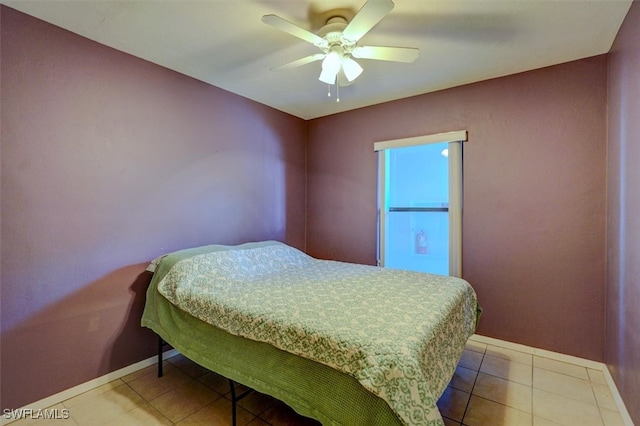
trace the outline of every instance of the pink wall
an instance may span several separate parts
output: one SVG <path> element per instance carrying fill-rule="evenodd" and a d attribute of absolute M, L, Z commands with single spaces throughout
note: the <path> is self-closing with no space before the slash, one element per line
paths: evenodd
<path fill-rule="evenodd" d="M 174 249 L 212 243 L 237 243 L 250 240 L 278 239 L 304 249 L 305 155 L 306 125 L 304 121 L 93 42 L 2 6 L 1 31 L 1 196 L 2 369 L 1 408 L 16 408 L 148 357 L 154 352 L 155 338 L 139 324 L 148 276 L 142 272 L 151 258 Z"/>
<path fill-rule="evenodd" d="M 373 264 L 376 260 L 376 195 L 377 163 L 373 142 L 455 130 L 468 129 L 469 141 L 464 147 L 463 275 L 475 287 L 484 310 L 479 334 L 599 361 L 603 360 L 605 257 L 605 183 L 607 58 L 602 56 L 589 59 L 392 102 L 314 120 L 309 123 L 308 158 L 307 251 L 318 257 Z"/>
<path fill-rule="evenodd" d="M 634 2 L 615 41 L 609 57 L 608 198 L 607 236 L 608 242 L 606 310 L 606 361 L 634 422 L 640 425 L 640 335 L 640 167 L 640 123 L 638 119 L 640 110 L 640 3 Z"/>

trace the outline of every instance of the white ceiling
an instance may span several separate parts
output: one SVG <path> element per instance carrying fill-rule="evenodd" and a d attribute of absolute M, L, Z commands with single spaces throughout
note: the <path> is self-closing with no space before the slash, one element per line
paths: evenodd
<path fill-rule="evenodd" d="M 321 63 L 316 62 L 288 71 L 270 71 L 271 68 L 320 51 L 316 47 L 264 24 L 260 18 L 266 14 L 276 14 L 304 28 L 318 30 L 326 10 L 345 8 L 356 14 L 365 0 L 318 1 L 302 0 L 212 0 L 199 1 L 179 0 L 158 1 L 0 0 L 3 4 L 96 41 L 302 118 L 309 119 L 383 102 L 597 55 L 608 52 L 631 4 L 632 0 L 395 0 L 395 8 L 360 41 L 360 45 L 402 46 L 419 48 L 419 58 L 411 64 L 366 60 L 358 60 L 364 68 L 363 74 L 350 86 L 341 88 L 339 104 L 327 96 L 327 86 L 318 80 Z"/>

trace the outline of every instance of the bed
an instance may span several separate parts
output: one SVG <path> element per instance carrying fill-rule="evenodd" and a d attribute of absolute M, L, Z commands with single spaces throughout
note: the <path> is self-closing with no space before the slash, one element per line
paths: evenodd
<path fill-rule="evenodd" d="M 265 241 L 234 246 L 213 245 L 178 251 L 154 260 L 148 268 L 154 273 L 148 289 L 141 323 L 191 360 L 231 380 L 281 400 L 300 413 L 328 425 L 443 425 L 436 403 L 450 380 L 469 336 L 475 331 L 479 310 L 474 290 L 466 281 L 457 278 L 316 259 L 278 241 Z"/>

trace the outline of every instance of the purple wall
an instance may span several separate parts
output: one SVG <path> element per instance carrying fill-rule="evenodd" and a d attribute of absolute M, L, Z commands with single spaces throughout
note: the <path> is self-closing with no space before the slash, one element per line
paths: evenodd
<path fill-rule="evenodd" d="M 608 240 L 606 309 L 606 361 L 634 422 L 640 425 L 640 335 L 640 135 L 640 123 L 638 119 L 640 111 L 640 3 L 634 1 L 609 55 L 608 198 L 607 232 Z"/>
<path fill-rule="evenodd" d="M 250 240 L 277 239 L 304 249 L 305 157 L 306 125 L 304 121 L 96 43 L 3 6 L 1 10 L 1 197 L 2 367 L 1 408 L 16 408 L 153 355 L 155 338 L 139 324 L 148 276 L 143 272 L 148 261 L 159 254 L 184 247 L 215 243 L 238 243 Z"/>
<path fill-rule="evenodd" d="M 318 257 L 373 264 L 376 260 L 376 216 L 377 158 L 372 145 L 376 141 L 465 129 L 470 133 L 464 148 L 463 275 L 475 287 L 484 310 L 479 330 L 480 334 L 599 361 L 603 360 L 605 261 L 605 183 L 607 58 L 602 56 L 589 59 L 378 105 L 311 121 L 309 125 L 308 158 L 307 251 Z"/>

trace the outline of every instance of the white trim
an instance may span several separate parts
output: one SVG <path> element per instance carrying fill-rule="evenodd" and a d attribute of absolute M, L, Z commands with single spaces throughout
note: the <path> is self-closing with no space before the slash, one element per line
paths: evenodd
<path fill-rule="evenodd" d="M 603 373 L 608 386 L 616 403 L 619 412 L 626 426 L 635 426 L 626 407 L 608 368 L 604 363 L 559 353 L 493 338 L 474 334 L 469 340 L 476 342 L 513 350 L 546 358 L 558 361 L 572 364 L 599 371 Z"/>
<path fill-rule="evenodd" d="M 386 207 L 385 203 L 386 191 L 386 157 L 385 153 L 379 153 L 378 154 L 378 227 L 377 244 L 378 248 L 377 253 L 377 265 L 383 267 L 386 251 L 385 247 L 386 245 Z"/>
<path fill-rule="evenodd" d="M 391 148 L 397 148 L 421 145 L 433 143 L 456 142 L 463 141 L 467 141 L 467 130 L 461 130 L 459 131 L 455 131 L 407 138 L 374 142 L 374 151 L 378 151 Z"/>
<path fill-rule="evenodd" d="M 448 142 L 448 165 L 449 207 L 448 211 L 449 219 L 449 275 L 455 277 L 462 277 L 462 193 L 463 189 L 462 150 L 462 141 Z"/>
<path fill-rule="evenodd" d="M 596 370 L 602 370 L 604 364 L 600 362 L 590 360 L 573 356 L 537 348 L 493 338 L 474 334 L 470 339 L 477 342 L 482 343 L 526 353 L 563 362 L 569 363 Z"/>
<path fill-rule="evenodd" d="M 608 368 L 605 365 L 602 371 L 605 377 L 607 383 L 620 414 L 626 426 L 634 426 L 634 424 L 627 409 Z"/>
<path fill-rule="evenodd" d="M 125 376 L 147 367 L 157 364 L 157 354 L 151 357 L 128 366 L 78 385 L 22 407 L 15 411 L 30 410 L 36 411 L 46 409 L 69 399 Z M 177 355 L 179 353 L 175 348 L 164 352 L 163 359 L 167 359 Z M 0 425 L 4 425 L 12 423 L 19 419 L 8 419 L 3 416 L 0 419 Z"/>

